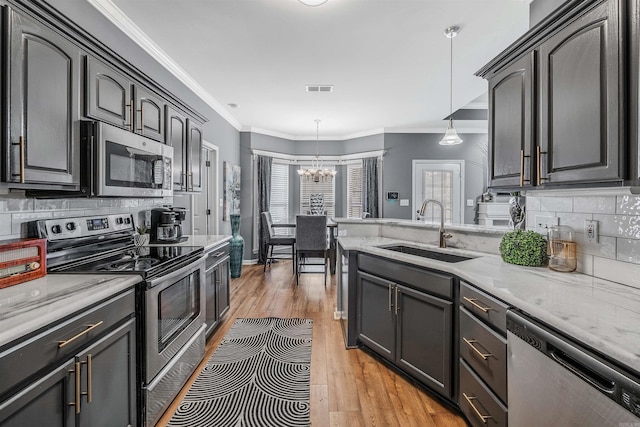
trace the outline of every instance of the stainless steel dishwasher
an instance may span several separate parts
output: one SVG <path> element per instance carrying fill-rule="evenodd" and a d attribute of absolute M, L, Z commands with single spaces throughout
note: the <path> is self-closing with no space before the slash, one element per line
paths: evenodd
<path fill-rule="evenodd" d="M 507 313 L 508 381 L 508 423 L 512 427 L 528 426 L 631 427 L 640 427 L 640 384 L 638 378 L 607 361 L 548 328 L 513 311 Z"/>

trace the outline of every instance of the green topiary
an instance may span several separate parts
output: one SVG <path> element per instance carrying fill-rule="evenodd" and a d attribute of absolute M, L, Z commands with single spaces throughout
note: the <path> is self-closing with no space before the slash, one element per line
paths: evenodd
<path fill-rule="evenodd" d="M 512 264 L 535 267 L 544 266 L 547 262 L 547 242 L 545 238 L 537 232 L 533 231 L 514 230 L 505 234 L 499 246 L 500 253 L 504 261 Z"/>

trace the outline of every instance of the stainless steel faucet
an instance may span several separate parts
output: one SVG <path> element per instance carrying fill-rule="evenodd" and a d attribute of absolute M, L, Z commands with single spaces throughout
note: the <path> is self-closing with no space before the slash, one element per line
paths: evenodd
<path fill-rule="evenodd" d="M 439 248 L 446 248 L 446 240 L 452 237 L 452 234 L 446 232 L 444 226 L 444 208 L 443 204 L 439 201 L 434 199 L 425 199 L 418 213 L 419 217 L 424 218 L 425 214 L 424 213 L 428 204 L 433 203 L 440 207 L 440 217 L 439 240 Z"/>

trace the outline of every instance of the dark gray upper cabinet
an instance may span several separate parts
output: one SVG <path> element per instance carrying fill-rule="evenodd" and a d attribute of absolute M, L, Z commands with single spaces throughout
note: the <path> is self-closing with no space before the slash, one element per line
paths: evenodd
<path fill-rule="evenodd" d="M 165 103 L 161 98 L 138 85 L 134 86 L 135 102 L 135 132 L 156 140 L 163 142 L 165 141 Z"/>
<path fill-rule="evenodd" d="M 489 177 L 491 187 L 530 187 L 534 182 L 534 122 L 534 64 L 535 54 L 531 52 L 512 63 L 489 80 Z"/>
<path fill-rule="evenodd" d="M 166 122 L 165 143 L 173 147 L 174 152 L 173 157 L 173 191 L 185 191 L 187 187 L 187 171 L 186 167 L 187 155 L 187 120 L 185 116 L 167 105 L 166 108 Z"/>
<path fill-rule="evenodd" d="M 165 107 L 166 103 L 163 99 L 118 71 L 96 59 L 91 57 L 86 57 L 86 93 L 85 112 L 86 116 L 118 126 L 159 141 L 165 142 Z"/>
<path fill-rule="evenodd" d="M 539 81 L 540 115 L 539 120 L 540 170 L 539 183 L 544 184 L 622 180 L 624 171 L 622 163 L 623 147 L 623 129 L 621 125 L 621 107 L 624 101 L 624 92 L 621 86 L 622 72 L 620 44 L 622 40 L 620 10 L 620 1 L 610 0 L 603 2 L 570 23 L 539 46 Z"/>
<path fill-rule="evenodd" d="M 202 129 L 202 125 L 188 118 L 187 123 L 188 133 L 187 137 L 188 147 L 188 164 L 189 170 L 188 191 L 202 191 L 203 167 L 202 149 L 203 145 Z"/>
<path fill-rule="evenodd" d="M 630 60 L 629 89 L 627 93 L 629 96 L 629 126 L 630 130 L 629 141 L 629 167 L 629 178 L 632 185 L 640 185 L 640 0 L 635 0 L 630 2 L 629 19 Z"/>
<path fill-rule="evenodd" d="M 52 188 L 78 190 L 80 181 L 79 112 L 81 50 L 62 36 L 33 20 L 5 7 L 4 14 L 10 37 L 7 56 L 10 60 L 8 81 L 9 103 L 9 132 L 6 150 L 7 164 L 4 178 L 12 187 L 28 184 L 22 188 Z"/>
<path fill-rule="evenodd" d="M 131 80 L 115 70 L 92 57 L 87 56 L 85 70 L 86 74 L 85 78 L 86 84 L 85 112 L 86 116 L 131 130 L 133 129 L 133 114 L 131 102 Z"/>

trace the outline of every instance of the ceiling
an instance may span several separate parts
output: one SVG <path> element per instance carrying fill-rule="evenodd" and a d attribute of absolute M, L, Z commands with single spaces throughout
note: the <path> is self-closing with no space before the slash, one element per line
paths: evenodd
<path fill-rule="evenodd" d="M 453 110 L 463 108 L 480 96 L 480 107 L 486 100 L 487 82 L 472 74 L 528 30 L 529 0 L 330 0 L 318 7 L 306 6 L 296 0 L 110 0 L 88 0 L 171 70 L 236 128 L 294 139 L 316 139 L 315 119 L 320 119 L 319 139 L 347 139 L 381 132 L 406 131 L 443 132 L 447 124 L 442 120 L 449 115 L 449 40 L 442 33 L 447 26 L 457 25 L 462 29 L 453 42 Z M 459 131 L 483 131 L 487 122 L 460 121 L 455 123 Z M 310 85 L 335 85 L 332 93 L 307 93 L 304 87 Z"/>

